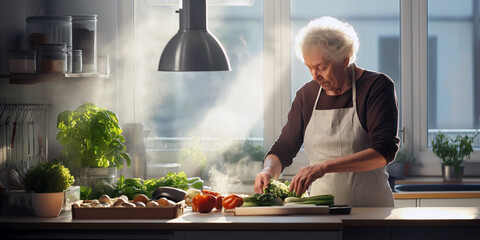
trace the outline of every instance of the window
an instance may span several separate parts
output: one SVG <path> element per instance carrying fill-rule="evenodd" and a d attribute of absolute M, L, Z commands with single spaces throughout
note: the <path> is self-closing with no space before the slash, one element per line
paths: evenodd
<path fill-rule="evenodd" d="M 358 35 L 360 43 L 356 64 L 360 67 L 375 71 L 384 72 L 394 80 L 396 86 L 397 96 L 400 104 L 401 102 L 401 78 L 400 55 L 400 9 L 398 0 L 373 0 L 360 2 L 353 0 L 348 0 L 328 1 L 330 0 L 316 1 L 291 1 L 291 33 L 290 33 L 292 45 L 291 54 L 291 80 L 290 103 L 294 100 L 296 91 L 312 79 L 311 75 L 304 64 L 296 55 L 295 50 L 293 45 L 295 37 L 299 30 L 311 20 L 323 16 L 331 16 L 347 22 L 353 26 Z M 302 148 L 291 169 L 286 169 L 284 175 L 294 175 L 298 169 L 299 165 L 303 165 L 308 164 L 307 160 Z"/>
<path fill-rule="evenodd" d="M 147 146 L 149 153 L 149 177 L 161 176 L 164 170 L 183 170 L 193 166 L 180 166 L 173 164 L 178 162 L 178 154 L 182 149 L 194 146 L 200 147 L 200 154 L 208 155 L 208 165 L 223 158 L 222 152 L 229 141 L 248 139 L 256 145 L 263 146 L 263 1 L 251 1 L 250 6 L 214 5 L 207 5 L 208 19 L 208 29 L 223 45 L 230 60 L 232 71 L 216 72 L 158 72 L 157 67 L 163 49 L 172 36 L 178 31 L 179 16 L 176 12 L 178 5 L 158 4 L 154 1 L 135 1 L 134 35 L 135 69 L 135 119 L 144 124 L 145 129 L 149 131 Z M 258 168 L 258 173 L 261 169 L 261 162 Z"/>
<path fill-rule="evenodd" d="M 454 137 L 458 134 L 475 134 L 480 127 L 480 71 L 478 67 L 480 50 L 479 31 L 480 26 L 479 13 L 479 0 L 460 1 L 442 0 L 442 1 L 428 1 L 428 89 L 428 146 L 431 147 L 431 142 L 438 130 Z M 475 147 L 480 147 L 478 140 Z"/>
<path fill-rule="evenodd" d="M 417 175 L 438 175 L 440 170 L 438 161 L 429 148 L 432 136 L 438 130 L 452 133 L 467 132 L 472 134 L 480 128 L 480 70 L 477 66 L 480 59 L 480 0 L 457 1 L 453 0 L 368 0 L 364 1 L 346 0 L 250 0 L 251 6 L 208 5 L 209 30 L 222 42 L 230 59 L 232 67 L 232 72 L 206 72 L 184 73 L 156 72 L 157 66 L 163 48 L 178 29 L 178 15 L 174 13 L 178 6 L 149 4 L 156 0 L 134 1 L 134 60 L 135 78 L 134 115 L 137 122 L 142 122 L 149 132 L 147 146 L 149 151 L 151 171 L 158 163 L 168 170 L 178 170 L 178 154 L 192 143 L 199 144 L 207 151 L 209 164 L 224 158 L 225 142 L 247 140 L 268 150 L 280 133 L 297 90 L 311 79 L 310 73 L 295 54 L 293 43 L 298 30 L 314 18 L 327 15 L 349 22 L 357 31 L 360 41 L 360 47 L 356 64 L 366 69 L 383 72 L 390 76 L 395 83 L 400 110 L 400 129 L 401 146 L 413 152 L 419 164 L 413 166 L 411 173 Z M 302 165 L 309 164 L 302 149 L 291 167 L 286 169 L 283 177 L 292 177 Z M 250 175 L 244 179 L 252 180 L 261 164 L 246 170 Z M 477 151 L 471 160 L 478 161 L 480 157 Z M 156 2 L 177 2 L 159 0 Z M 478 137 L 476 147 L 480 145 Z"/>

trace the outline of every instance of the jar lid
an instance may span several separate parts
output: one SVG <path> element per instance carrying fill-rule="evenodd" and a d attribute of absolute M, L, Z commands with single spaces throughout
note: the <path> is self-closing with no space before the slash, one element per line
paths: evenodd
<path fill-rule="evenodd" d="M 70 22 L 72 21 L 72 17 L 70 16 L 30 16 L 26 18 L 26 22 L 44 21 L 61 21 Z"/>
<path fill-rule="evenodd" d="M 17 53 L 22 54 L 20 53 L 29 54 L 35 54 L 35 51 L 33 50 L 10 50 L 7 52 L 12 53 Z"/>
<path fill-rule="evenodd" d="M 73 21 L 80 20 L 95 20 L 97 19 L 97 15 L 95 14 L 85 14 L 83 15 L 73 15 L 71 16 Z"/>
<path fill-rule="evenodd" d="M 74 55 L 82 55 L 82 50 L 73 50 L 72 53 Z"/>
<path fill-rule="evenodd" d="M 49 44 L 41 44 L 37 45 L 37 49 L 40 50 L 52 50 L 67 51 L 66 44 L 64 43 L 51 43 Z"/>
<path fill-rule="evenodd" d="M 32 57 L 36 55 L 36 52 L 33 50 L 10 50 L 8 51 L 9 55 L 14 56 L 21 56 Z"/>

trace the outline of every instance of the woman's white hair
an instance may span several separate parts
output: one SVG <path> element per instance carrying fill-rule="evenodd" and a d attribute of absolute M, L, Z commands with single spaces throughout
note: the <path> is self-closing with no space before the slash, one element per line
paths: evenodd
<path fill-rule="evenodd" d="M 299 32 L 296 37 L 295 45 L 297 56 L 303 60 L 303 53 L 312 49 L 313 48 L 317 48 L 324 54 L 326 59 L 339 63 L 343 61 L 345 58 L 349 58 L 349 64 L 354 63 L 356 59 L 357 51 L 358 53 L 359 42 L 358 37 L 353 27 L 349 24 L 332 17 L 325 16 L 320 18 L 314 19 L 309 22 L 307 26 L 303 27 Z"/>

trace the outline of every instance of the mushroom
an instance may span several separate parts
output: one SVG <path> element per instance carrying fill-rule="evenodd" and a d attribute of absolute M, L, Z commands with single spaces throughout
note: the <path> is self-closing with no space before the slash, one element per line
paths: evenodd
<path fill-rule="evenodd" d="M 122 205 L 122 204 L 128 202 L 126 201 L 122 198 L 120 198 L 118 199 L 114 202 L 113 207 L 118 207 Z"/>
<path fill-rule="evenodd" d="M 97 200 L 101 203 L 106 203 L 110 205 L 112 204 L 112 202 L 109 196 L 107 195 L 103 195 Z"/>
<path fill-rule="evenodd" d="M 124 202 L 126 203 L 121 204 L 121 206 L 129 208 L 133 208 L 137 206 L 136 205 L 132 203 L 128 202 Z"/>
<path fill-rule="evenodd" d="M 155 201 L 151 201 L 147 203 L 146 206 L 147 207 L 158 207 L 158 203 Z"/>

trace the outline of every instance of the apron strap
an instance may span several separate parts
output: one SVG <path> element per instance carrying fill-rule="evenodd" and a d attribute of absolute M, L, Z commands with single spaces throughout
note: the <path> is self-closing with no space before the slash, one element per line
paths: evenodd
<path fill-rule="evenodd" d="M 352 62 L 352 103 L 355 110 L 355 114 L 357 112 L 356 95 L 356 87 L 355 70 L 355 66 Z"/>

